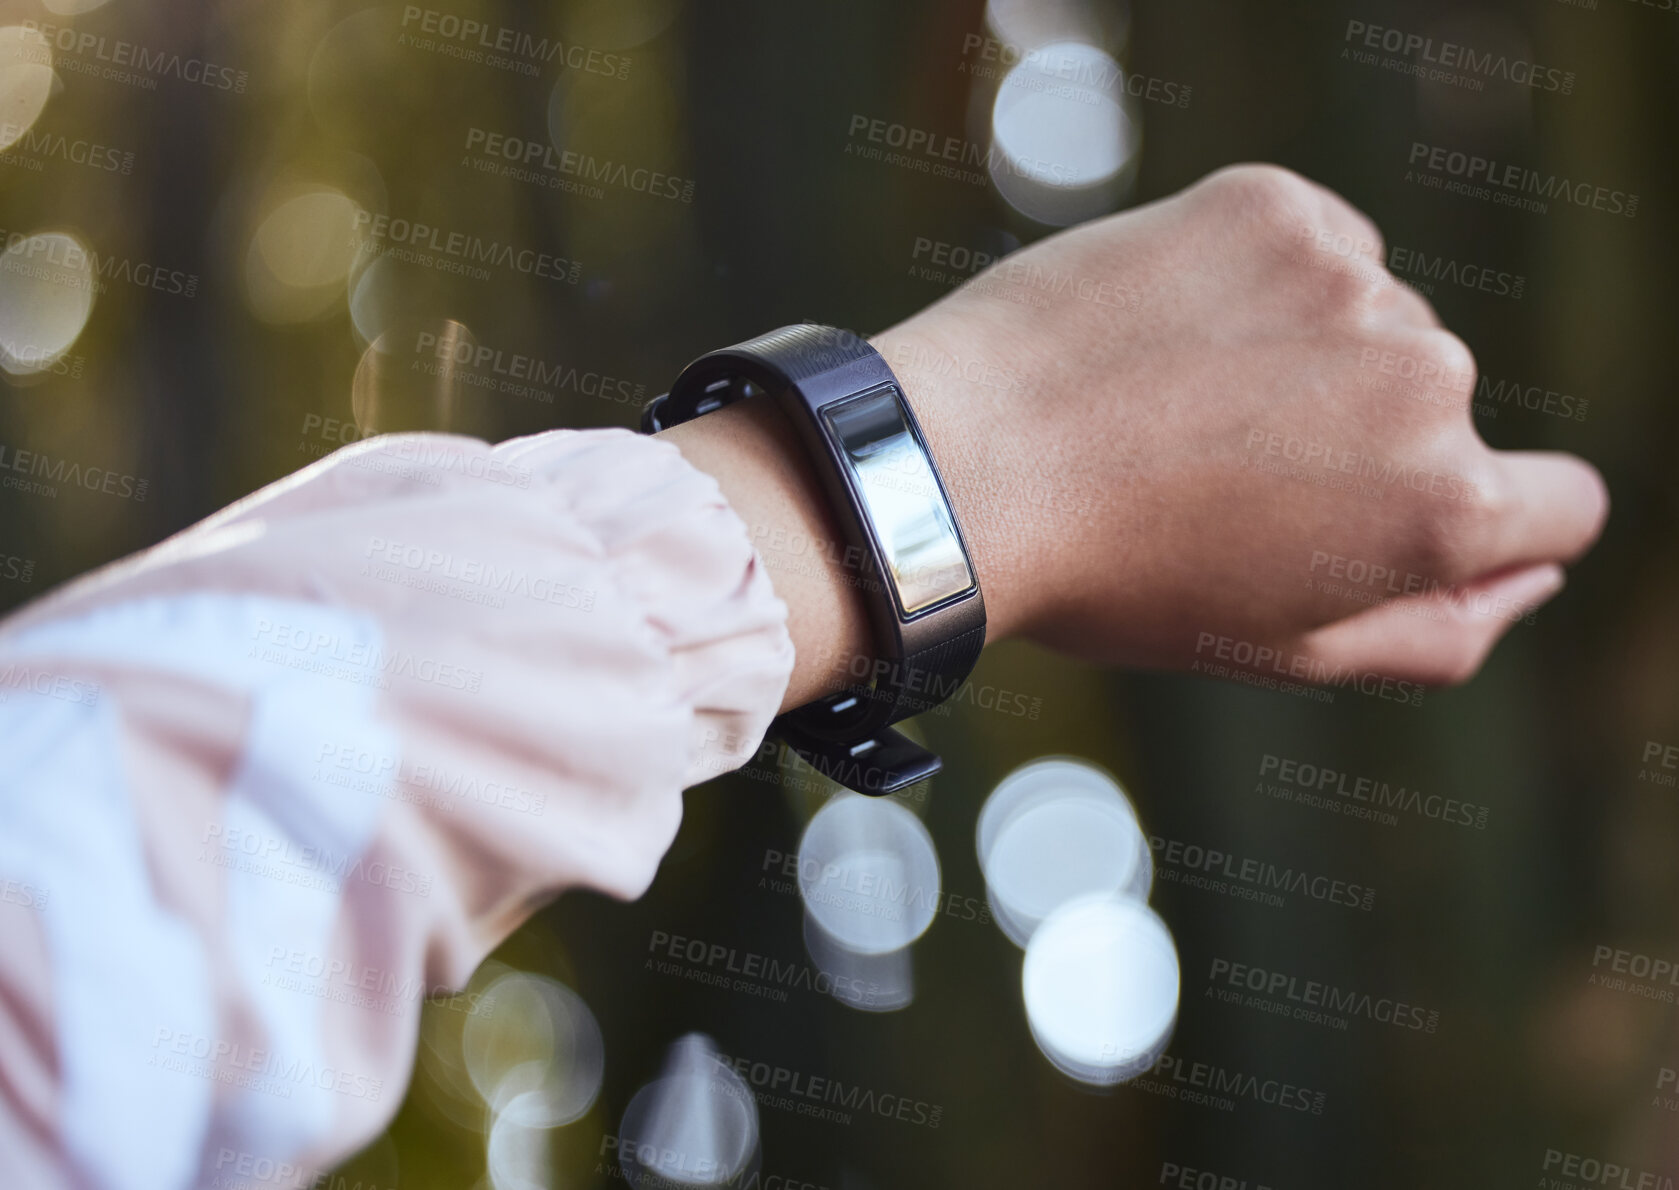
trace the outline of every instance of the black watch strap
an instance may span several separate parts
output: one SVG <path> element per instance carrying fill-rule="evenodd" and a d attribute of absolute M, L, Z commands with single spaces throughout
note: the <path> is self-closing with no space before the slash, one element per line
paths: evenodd
<path fill-rule="evenodd" d="M 890 726 L 946 700 L 966 680 L 986 641 L 984 607 L 976 578 L 971 591 L 927 612 L 906 618 L 898 608 L 882 570 L 882 556 L 841 468 L 829 458 L 830 449 L 815 411 L 837 400 L 890 385 L 902 400 L 902 390 L 885 360 L 860 336 L 828 327 L 802 323 L 699 357 L 680 374 L 669 393 L 656 398 L 643 411 L 642 431 L 655 432 L 761 393 L 778 399 L 809 448 L 838 526 L 861 563 L 857 576 L 874 629 L 876 656 L 844 660 L 847 689 L 779 716 L 770 728 L 811 765 L 837 783 L 866 794 L 888 794 L 933 775 L 942 765 L 938 757 Z M 901 411 L 925 451 L 925 442 L 905 399 Z M 929 456 L 933 480 L 944 490 Z"/>

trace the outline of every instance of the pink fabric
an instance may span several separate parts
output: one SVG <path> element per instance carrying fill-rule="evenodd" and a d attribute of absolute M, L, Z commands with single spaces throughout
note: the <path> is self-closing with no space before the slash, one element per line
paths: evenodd
<path fill-rule="evenodd" d="M 583 885 L 628 898 L 645 891 L 680 822 L 681 789 L 749 758 L 778 706 L 793 666 L 785 609 L 718 486 L 662 441 L 606 430 L 557 431 L 497 445 L 430 433 L 377 438 L 337 452 L 149 550 L 56 591 L 0 624 L 0 680 L 12 673 L 10 698 L 45 700 L 96 687 L 98 702 L 74 709 L 117 723 L 115 765 L 133 812 L 132 845 L 146 875 L 140 904 L 122 908 L 162 923 L 182 923 L 208 964 L 196 975 L 183 963 L 179 1003 L 205 996 L 232 1077 L 244 1055 L 275 1045 L 280 1022 L 229 952 L 262 953 L 263 939 L 232 935 L 235 909 L 248 923 L 305 895 L 284 881 L 237 877 L 273 904 L 230 903 L 229 787 L 248 780 L 258 718 L 307 751 L 317 777 L 342 786 L 343 807 L 373 824 L 332 909 L 324 959 L 435 989 L 460 987 L 487 953 L 558 890 Z M 82 1100 L 66 1091 L 65 995 L 51 914 L 71 911 L 61 895 L 28 905 L 18 881 L 0 903 L 0 1186 L 165 1184 L 103 1160 L 66 1122 Z M 399 1105 L 413 1065 L 419 1002 L 381 1011 L 324 997 L 312 1002 L 316 1044 L 350 1089 L 330 1096 L 330 1121 L 297 1124 L 302 1148 L 253 1156 L 319 1171 L 376 1135 Z M 311 639 L 265 614 L 238 662 L 256 678 L 79 652 L 80 634 L 155 623 L 159 639 L 194 630 L 192 598 L 225 596 L 344 613 L 372 626 L 382 650 L 370 666 L 346 641 Z M 332 669 L 378 674 L 370 706 L 392 743 L 331 737 L 252 685 L 305 668 L 336 692 Z M 240 1111 L 292 1112 L 292 1100 L 242 1095 L 236 1078 L 211 1078 L 190 1183 L 237 1182 L 225 1155 L 285 1129 L 240 1123 Z M 98 883 L 103 873 L 80 868 L 73 845 L 56 880 Z M 147 1094 L 133 1063 L 111 1062 L 105 1076 Z M 163 1025 L 137 1045 L 165 1053 L 182 1035 Z M 268 959 L 279 970 L 296 961 L 281 938 Z M 147 973 L 165 994 L 175 973 Z M 90 994 L 123 997 L 117 985 Z"/>

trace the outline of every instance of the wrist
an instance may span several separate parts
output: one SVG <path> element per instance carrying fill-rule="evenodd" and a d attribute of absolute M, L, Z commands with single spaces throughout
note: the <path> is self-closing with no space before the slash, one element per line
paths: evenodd
<path fill-rule="evenodd" d="M 1001 427 L 1009 424 L 1014 405 L 1004 390 L 971 380 L 962 359 L 911 320 L 872 337 L 870 342 L 892 370 L 921 428 L 954 510 L 985 599 L 988 643 L 1024 633 L 1033 622 L 1044 575 L 1031 573 L 1031 561 L 1020 546 L 1031 530 L 1024 522 L 1018 471 L 1012 457 L 1018 446 Z"/>
<path fill-rule="evenodd" d="M 811 473 L 792 424 L 770 401 L 741 401 L 659 433 L 659 437 L 674 444 L 692 466 L 711 475 L 742 522 L 776 592 L 788 608 L 787 628 L 795 648 L 795 667 L 779 710 L 786 711 L 840 690 L 851 659 L 875 653 L 864 601 L 824 495 Z"/>
<path fill-rule="evenodd" d="M 796 651 L 795 667 L 781 710 L 798 707 L 845 687 L 855 659 L 878 657 L 864 596 L 858 584 L 858 556 L 847 543 L 795 428 L 773 401 L 739 401 L 661 432 L 695 467 L 712 475 L 742 521 L 777 593 L 788 606 L 788 629 Z M 942 477 L 985 601 L 987 642 L 1024 632 L 1045 582 L 1015 544 L 1034 538 L 1009 476 L 1021 472 L 1003 461 L 999 437 L 1018 450 L 1020 444 L 999 429 L 1015 402 L 995 401 L 996 390 L 969 384 L 937 346 L 905 324 L 871 340 L 893 370 Z"/>

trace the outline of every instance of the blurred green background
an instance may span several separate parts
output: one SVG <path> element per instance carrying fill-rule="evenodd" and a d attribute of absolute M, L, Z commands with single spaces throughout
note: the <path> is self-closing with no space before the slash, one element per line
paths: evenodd
<path fill-rule="evenodd" d="M 421 6 L 77 3 L 6 0 L 2 23 L 158 47 L 217 66 L 198 81 L 152 71 L 151 85 L 97 76 L 102 50 L 71 48 L 33 116 L 28 33 L 0 46 L 10 112 L 32 130 L 0 156 L 0 225 L 10 235 L 67 232 L 112 267 L 89 309 L 38 321 L 22 281 L 0 291 L 7 374 L 0 396 L 0 443 L 143 481 L 144 498 L 62 484 L 54 495 L 0 489 L 0 608 L 151 543 L 367 431 L 429 426 L 500 438 L 552 427 L 623 426 L 695 354 L 797 320 L 882 330 L 949 290 L 963 270 L 928 268 L 923 240 L 999 254 L 1056 230 L 982 186 L 859 158 L 850 130 L 859 115 L 987 144 L 997 86 L 985 46 L 1072 32 L 1178 98 L 1126 97 L 1125 167 L 1104 210 L 1165 196 L 1230 161 L 1275 160 L 1339 190 L 1404 248 L 1524 278 L 1520 297 L 1447 282 L 1418 282 L 1493 379 L 1574 397 L 1572 417 L 1482 395 L 1476 422 L 1494 446 L 1575 450 L 1604 470 L 1615 502 L 1606 537 L 1534 623 L 1516 626 L 1475 681 L 1410 708 L 1343 689 L 1328 703 L 1189 677 L 1103 672 L 1013 644 L 988 652 L 974 680 L 1040 701 L 1034 718 L 966 705 L 920 723 L 947 769 L 907 801 L 936 839 L 947 894 L 984 900 L 973 831 L 983 797 L 1010 768 L 1047 753 L 1085 756 L 1120 777 L 1151 834 L 1335 876 L 1378 891 L 1369 913 L 1294 898 L 1278 909 L 1159 880 L 1152 898 L 1180 949 L 1183 1005 L 1170 1053 L 1322 1092 L 1321 1115 L 1241 1100 L 1231 1112 L 1126 1087 L 1100 1094 L 1066 1080 L 1038 1053 L 1023 1017 L 1019 950 L 987 922 L 942 916 L 914 948 L 914 1003 L 877 1015 L 804 991 L 781 1003 L 659 975 L 644 965 L 654 930 L 790 959 L 804 956 L 799 900 L 762 884 L 772 853 L 791 853 L 825 790 L 733 775 L 688 792 L 683 830 L 649 895 L 633 906 L 574 892 L 536 915 L 494 959 L 573 987 L 599 1020 L 607 1052 L 603 1090 L 586 1116 L 543 1136 L 555 1187 L 617 1182 L 602 1143 L 677 1036 L 703 1030 L 727 1053 L 890 1091 L 940 1108 L 937 1128 L 865 1114 L 844 1125 L 760 1109 L 764 1186 L 1159 1186 L 1180 1165 L 1256 1187 L 1619 1185 L 1561 1173 L 1562 1153 L 1679 1178 L 1679 1119 L 1657 1093 L 1662 1070 L 1679 1066 L 1673 1004 L 1592 983 L 1599 947 L 1679 959 L 1679 795 L 1646 752 L 1679 743 L 1679 490 L 1673 356 L 1678 11 L 1632 0 L 1485 4 L 1150 2 L 1119 4 L 682 3 L 675 0 Z M 449 1080 L 462 1013 L 431 1005 L 416 1079 L 389 1133 L 342 1170 L 346 1186 L 486 1186 L 486 1113 Z M 1541 216 L 1407 182 L 1413 142 L 1477 152 L 1641 196 L 1635 219 L 1554 202 Z M 1350 21 L 1493 47 L 1574 72 L 1568 94 L 1491 80 L 1481 90 L 1424 81 L 1344 57 Z M 1437 1011 L 1431 1034 L 1355 1018 L 1345 1030 L 1264 1014 L 1208 995 L 1216 958 L 1322 980 Z M 1484 830 L 1401 813 L 1387 825 L 1256 793 L 1266 756 L 1299 760 L 1488 808 Z M 512 246 L 557 265 L 492 268 L 487 279 L 403 261 L 358 210 Z M 657 173 L 560 187 L 482 169 L 490 134 Z M 414 367 L 426 335 L 540 363 L 539 379 L 502 392 L 479 370 Z M 475 61 L 438 32 L 446 15 L 564 47 Z M 47 368 L 28 367 L 32 339 L 64 332 L 73 339 Z M 46 134 L 106 150 L 77 160 Z"/>

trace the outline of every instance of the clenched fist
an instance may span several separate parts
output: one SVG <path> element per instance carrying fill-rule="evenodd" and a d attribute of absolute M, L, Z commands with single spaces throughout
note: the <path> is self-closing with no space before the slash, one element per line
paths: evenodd
<path fill-rule="evenodd" d="M 1323 681 L 1354 671 L 1425 683 L 1459 682 L 1473 674 L 1502 632 L 1563 585 L 1563 567 L 1593 543 L 1607 514 L 1606 489 L 1594 468 L 1568 454 L 1492 451 L 1471 424 L 1475 360 L 1420 296 L 1388 275 L 1378 229 L 1335 194 L 1277 167 L 1243 166 L 1222 170 L 1172 198 L 1059 234 L 1001 261 L 949 296 L 875 339 L 918 413 L 970 539 L 996 635 L 1019 634 L 1091 659 L 1179 669 L 1200 661 Z"/>

